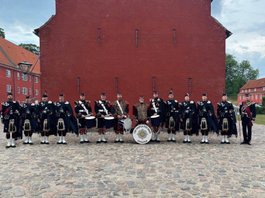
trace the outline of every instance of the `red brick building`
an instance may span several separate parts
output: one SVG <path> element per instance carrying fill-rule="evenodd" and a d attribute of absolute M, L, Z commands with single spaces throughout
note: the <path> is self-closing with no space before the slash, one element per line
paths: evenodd
<path fill-rule="evenodd" d="M 40 65 L 39 56 L 38 56 L 23 48 L 5 39 L 0 37 L 0 97 L 0 102 L 6 101 L 7 96 L 7 92 L 12 92 L 14 99 L 21 102 L 25 100 L 25 96 L 29 95 L 33 98 L 40 99 Z M 27 62 L 32 64 L 30 72 L 27 74 L 23 72 L 18 65 L 18 64 L 22 62 Z"/>
<path fill-rule="evenodd" d="M 183 100 L 185 93 L 190 92 L 194 100 L 199 100 L 203 92 L 208 92 L 209 98 L 215 102 L 219 101 L 225 88 L 225 40 L 231 33 L 211 16 L 211 0 L 86 0 L 56 0 L 56 15 L 52 16 L 49 21 L 34 31 L 40 38 L 41 55 L 40 60 L 43 67 L 41 68 L 42 90 L 47 90 L 51 99 L 55 100 L 60 92 L 64 92 L 69 100 L 77 99 L 80 92 L 85 92 L 88 98 L 93 100 L 99 97 L 100 92 L 105 91 L 110 100 L 114 100 L 116 92 L 121 92 L 131 105 L 138 100 L 139 94 L 144 94 L 148 99 L 152 94 L 152 90 L 158 90 L 163 98 L 167 98 L 168 91 L 172 88 L 178 100 Z"/>
<path fill-rule="evenodd" d="M 260 78 L 262 79 L 254 80 L 249 80 L 241 89 L 240 87 L 240 91 L 238 94 L 238 104 L 245 100 L 245 95 L 248 94 L 250 95 L 250 99 L 256 103 L 258 104 L 262 104 L 262 97 L 265 97 L 265 78 Z"/>

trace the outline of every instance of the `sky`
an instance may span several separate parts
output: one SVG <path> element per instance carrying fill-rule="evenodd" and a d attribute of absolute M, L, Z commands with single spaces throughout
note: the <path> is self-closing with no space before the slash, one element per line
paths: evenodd
<path fill-rule="evenodd" d="M 243 60 L 248 60 L 254 68 L 258 68 L 260 72 L 259 78 L 265 77 L 265 10 L 264 12 L 265 4 L 265 0 L 213 0 L 212 5 L 212 16 L 222 23 L 225 27 L 234 34 L 226 40 L 226 52 L 233 55 L 240 63 Z M 33 43 L 39 45 L 39 38 L 33 34 L 33 30 L 41 26 L 49 19 L 51 15 L 55 14 L 55 0 L 0 0 L 0 27 L 5 30 L 6 38 L 7 39 L 17 44 L 22 43 Z"/>

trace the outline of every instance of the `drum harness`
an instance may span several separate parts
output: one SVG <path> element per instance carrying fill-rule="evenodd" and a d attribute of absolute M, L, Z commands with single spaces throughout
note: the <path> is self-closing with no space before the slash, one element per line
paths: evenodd
<path fill-rule="evenodd" d="M 107 115 L 108 115 L 108 111 L 105 106 L 101 100 L 99 100 L 99 103 L 103 108 L 106 114 Z"/>

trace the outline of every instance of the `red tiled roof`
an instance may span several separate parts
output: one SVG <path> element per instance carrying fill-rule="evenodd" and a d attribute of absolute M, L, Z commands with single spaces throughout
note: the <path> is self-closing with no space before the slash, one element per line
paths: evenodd
<path fill-rule="evenodd" d="M 38 74 L 40 74 L 40 65 L 39 56 L 5 39 L 1 37 L 0 38 L 0 64 L 6 65 L 12 67 L 17 68 L 18 63 L 25 61 L 30 63 L 33 64 L 31 68 L 33 73 Z"/>
<path fill-rule="evenodd" d="M 254 80 L 250 80 L 240 89 L 245 89 L 256 88 L 265 87 L 265 78 L 261 78 L 261 79 Z"/>

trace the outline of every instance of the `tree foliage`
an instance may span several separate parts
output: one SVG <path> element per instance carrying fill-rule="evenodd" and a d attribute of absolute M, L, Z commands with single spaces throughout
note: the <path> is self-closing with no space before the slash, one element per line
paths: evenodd
<path fill-rule="evenodd" d="M 38 46 L 34 44 L 26 44 L 22 43 L 18 45 L 24 48 L 29 51 L 33 52 L 34 54 L 39 55 L 40 54 L 40 50 L 39 46 Z"/>
<path fill-rule="evenodd" d="M 0 37 L 5 38 L 5 33 L 3 28 L 0 28 Z"/>
<path fill-rule="evenodd" d="M 235 57 L 229 54 L 227 55 L 226 56 L 226 93 L 231 96 L 236 96 L 238 93 L 240 88 L 249 80 L 256 80 L 259 74 L 259 70 L 252 67 L 249 61 L 245 60 L 239 63 L 235 58 Z"/>

